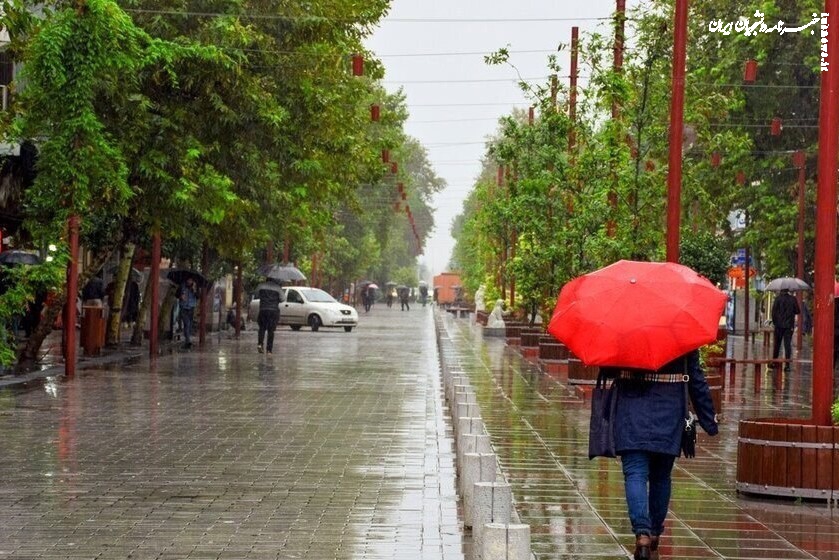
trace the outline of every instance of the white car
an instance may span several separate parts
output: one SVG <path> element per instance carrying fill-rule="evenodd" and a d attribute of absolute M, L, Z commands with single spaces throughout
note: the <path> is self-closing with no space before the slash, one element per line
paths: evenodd
<path fill-rule="evenodd" d="M 318 331 L 320 327 L 343 327 L 346 332 L 350 332 L 358 323 L 358 313 L 354 308 L 339 302 L 326 292 L 318 288 L 294 286 L 283 288 L 285 301 L 279 304 L 280 314 L 279 325 L 289 325 L 295 332 L 305 325 L 311 327 L 312 331 Z M 253 299 L 250 305 L 249 320 L 255 320 L 258 314 L 259 299 Z"/>

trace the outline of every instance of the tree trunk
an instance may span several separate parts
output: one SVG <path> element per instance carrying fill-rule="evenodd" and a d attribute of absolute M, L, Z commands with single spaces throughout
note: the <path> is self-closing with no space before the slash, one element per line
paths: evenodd
<path fill-rule="evenodd" d="M 130 280 L 131 266 L 133 259 L 135 249 L 135 245 L 128 241 L 123 247 L 122 253 L 114 283 L 114 288 L 108 322 L 106 342 L 107 346 L 117 346 L 120 342 L 120 336 L 122 317 L 122 310 L 125 299 L 125 294 L 127 285 Z"/>
<path fill-rule="evenodd" d="M 150 309 L 152 278 L 150 276 L 146 283 L 146 284 L 140 305 L 137 321 L 135 324 L 130 344 L 138 346 L 142 344 L 145 327 L 147 319 L 147 315 Z"/>
<path fill-rule="evenodd" d="M 44 340 L 52 330 L 52 326 L 58 316 L 62 312 L 64 305 L 67 300 L 66 285 L 62 285 L 61 291 L 46 309 L 36 328 L 18 356 L 18 363 L 23 363 L 37 359 L 40 348 Z M 99 252 L 94 258 L 90 266 L 85 268 L 84 272 L 80 275 L 78 284 L 80 289 L 98 272 L 111 256 L 116 246 L 110 246 Z M 75 325 L 64 325 L 64 328 L 75 328 Z M 73 297 L 74 301 L 78 295 L 74 293 Z"/>

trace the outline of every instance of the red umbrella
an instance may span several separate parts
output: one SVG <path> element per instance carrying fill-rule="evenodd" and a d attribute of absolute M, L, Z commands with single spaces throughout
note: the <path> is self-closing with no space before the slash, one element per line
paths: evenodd
<path fill-rule="evenodd" d="M 547 331 L 563 343 L 586 364 L 655 370 L 684 354 L 716 339 L 718 325 L 727 296 L 703 277 L 688 267 L 673 263 L 638 262 L 623 260 L 599 270 L 577 278 L 565 285 L 560 295 Z"/>
<path fill-rule="evenodd" d="M 839 297 L 839 281 L 838 281 L 834 283 L 834 297 Z"/>

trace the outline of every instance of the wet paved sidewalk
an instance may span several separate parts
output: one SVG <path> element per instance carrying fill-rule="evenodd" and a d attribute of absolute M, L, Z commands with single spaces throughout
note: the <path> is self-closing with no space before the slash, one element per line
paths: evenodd
<path fill-rule="evenodd" d="M 479 327 L 469 320 L 447 317 L 443 323 L 454 350 L 443 355 L 458 363 L 468 373 L 504 476 L 512 486 L 516 508 L 523 522 L 531 525 L 533 551 L 538 559 L 616 559 L 629 557 L 634 541 L 626 512 L 619 461 L 598 458 L 590 462 L 587 456 L 589 406 L 563 378 L 546 375 L 501 339 L 483 338 Z M 741 417 L 770 416 L 809 416 L 810 366 L 804 366 L 775 384 L 765 375 L 760 391 L 755 395 L 753 374 L 739 371 L 735 383 L 725 388 L 723 408 L 725 419 L 718 438 L 710 438 L 700 431 L 696 459 L 678 459 L 674 474 L 673 498 L 661 549 L 663 559 L 717 558 L 736 559 L 839 559 L 839 520 L 824 504 L 761 500 L 737 494 L 734 489 L 736 468 L 737 422 Z"/>
<path fill-rule="evenodd" d="M 273 356 L 256 354 L 255 332 L 247 330 L 239 342 L 222 339 L 203 351 L 180 352 L 160 358 L 154 367 L 146 361 L 125 367 L 87 370 L 68 382 L 54 377 L 35 387 L 0 389 L 0 558 L 269 559 L 273 558 L 352 559 L 414 558 L 452 560 L 465 558 L 457 516 L 451 431 L 443 414 L 434 327 L 430 308 L 402 312 L 377 306 L 351 334 L 336 330 L 294 332 L 279 328 Z"/>

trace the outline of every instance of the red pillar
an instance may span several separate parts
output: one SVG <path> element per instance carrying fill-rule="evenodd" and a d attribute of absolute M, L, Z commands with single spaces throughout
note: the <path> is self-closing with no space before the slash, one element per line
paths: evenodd
<path fill-rule="evenodd" d="M 747 244 L 745 248 L 745 253 L 744 298 L 744 316 L 745 320 L 744 325 L 744 355 L 748 356 L 750 347 L 749 341 L 750 333 L 750 249 Z M 748 227 L 749 217 L 748 209 L 745 213 L 746 217 L 745 222 L 746 227 Z"/>
<path fill-rule="evenodd" d="M 149 345 L 150 358 L 155 358 L 158 354 L 158 335 L 159 309 L 159 283 L 161 252 L 161 235 L 159 230 L 154 230 L 152 239 L 151 269 L 149 279 L 152 283 L 151 288 L 151 301 Z"/>
<path fill-rule="evenodd" d="M 797 277 L 803 279 L 805 273 L 804 269 L 805 213 L 805 194 L 806 172 L 806 155 L 804 151 L 800 150 L 793 155 L 794 163 L 799 168 L 798 183 L 798 232 L 797 255 Z M 797 351 L 801 352 L 803 341 L 803 331 L 800 325 L 798 326 L 796 343 Z M 803 306 L 802 291 L 797 292 L 799 307 Z"/>
<path fill-rule="evenodd" d="M 238 340 L 241 330 L 242 303 L 243 299 L 242 263 L 240 262 L 237 267 L 237 287 L 234 291 L 236 295 L 236 314 L 235 335 Z"/>
<path fill-rule="evenodd" d="M 210 298 L 208 298 L 209 292 L 211 286 L 208 284 L 201 288 L 199 319 L 199 346 L 205 342 L 206 334 L 206 329 L 207 309 Z M 205 242 L 202 249 L 202 256 L 201 273 L 207 278 L 209 278 L 209 251 L 207 243 Z"/>
<path fill-rule="evenodd" d="M 569 150 L 573 151 L 576 141 L 576 110 L 577 90 L 578 68 L 579 32 L 579 27 L 573 26 L 571 36 L 571 55 L 570 78 L 569 105 L 569 118 L 571 125 L 568 136 Z"/>
<path fill-rule="evenodd" d="M 65 333 L 65 376 L 69 378 L 74 377 L 76 365 L 76 329 L 77 315 L 76 302 L 78 294 L 79 229 L 79 216 L 74 214 L 68 218 L 68 240 L 70 248 L 70 261 L 68 265 L 66 310 L 64 327 Z"/>
<path fill-rule="evenodd" d="M 613 67 L 614 72 L 619 75 L 622 71 L 623 55 L 625 28 L 625 0 L 616 0 L 615 29 Z M 616 223 L 614 219 L 614 215 L 617 208 L 618 196 L 616 190 L 610 189 L 607 197 L 610 215 L 607 221 L 607 233 L 608 237 L 614 237 L 616 234 Z M 618 120 L 620 117 L 620 106 L 615 98 L 612 99 L 612 120 Z M 617 176 L 614 169 L 612 170 L 613 182 L 617 182 Z"/>
<path fill-rule="evenodd" d="M 679 257 L 682 163 L 682 144 L 686 51 L 687 19 L 688 4 L 687 0 L 677 0 L 675 8 L 674 29 L 674 53 L 672 77 L 672 92 L 670 114 L 667 218 L 666 261 L 675 263 L 679 261 Z"/>
<path fill-rule="evenodd" d="M 839 150 L 839 139 L 836 133 L 839 128 L 839 41 L 835 33 L 839 26 L 839 0 L 826 0 L 824 12 L 828 14 L 830 34 L 827 44 L 827 62 L 830 70 L 821 72 L 817 198 L 816 212 L 813 369 L 813 422 L 818 425 L 827 426 L 832 425 L 830 411 L 833 398 L 833 336 L 834 304 L 833 289 L 835 278 L 836 250 L 837 160 Z M 826 35 L 827 29 L 821 33 Z"/>
<path fill-rule="evenodd" d="M 511 274 L 510 283 L 510 305 L 511 309 L 515 309 L 515 291 L 516 287 L 515 276 Z M 517 234 L 515 227 L 512 232 L 511 239 L 511 249 L 510 260 L 513 261 L 516 256 Z"/>

